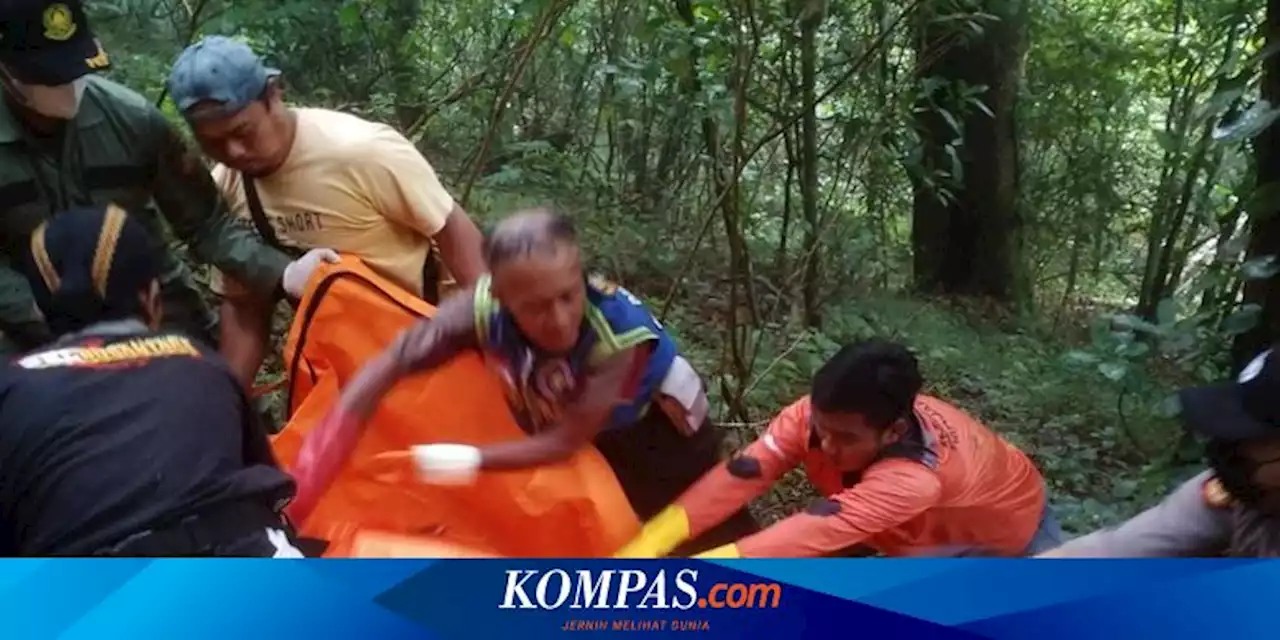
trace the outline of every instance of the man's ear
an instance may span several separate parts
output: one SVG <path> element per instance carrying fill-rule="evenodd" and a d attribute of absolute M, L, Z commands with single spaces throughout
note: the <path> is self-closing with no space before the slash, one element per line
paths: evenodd
<path fill-rule="evenodd" d="M 908 423 L 906 419 L 899 419 L 889 426 L 885 431 L 882 444 L 887 446 L 895 443 L 904 437 L 907 431 Z"/>
<path fill-rule="evenodd" d="M 267 107 L 272 110 L 278 105 L 282 104 L 284 97 L 284 86 L 282 76 L 276 76 L 269 79 L 263 96 Z"/>

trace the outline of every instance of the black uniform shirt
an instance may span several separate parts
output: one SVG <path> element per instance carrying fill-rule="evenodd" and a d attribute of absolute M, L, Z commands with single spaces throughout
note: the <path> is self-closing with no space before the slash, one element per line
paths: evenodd
<path fill-rule="evenodd" d="M 293 480 L 276 467 L 266 436 L 248 407 L 242 389 L 219 356 L 181 334 L 149 331 L 139 323 L 130 321 L 97 326 L 9 363 L 0 372 L 0 555 L 87 555 L 141 531 L 166 525 L 213 505 L 246 498 L 263 502 L 269 508 L 280 508 L 293 495 Z"/>

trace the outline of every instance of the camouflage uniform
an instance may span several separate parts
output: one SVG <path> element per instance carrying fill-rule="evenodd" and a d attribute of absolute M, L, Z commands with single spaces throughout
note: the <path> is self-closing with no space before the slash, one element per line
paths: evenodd
<path fill-rule="evenodd" d="M 0 101 L 0 270 L 0 350 L 31 349 L 51 338 L 33 301 L 29 286 L 13 260 L 27 244 L 34 229 L 58 210 L 114 202 L 137 216 L 159 241 L 166 227 L 188 247 L 192 258 L 232 274 L 261 294 L 279 293 L 280 280 L 289 257 L 263 243 L 253 231 L 237 225 L 229 214 L 206 168 L 155 106 L 138 93 L 105 79 L 89 75 L 77 115 L 55 136 L 36 136 L 25 128 L 7 103 Z M 59 80 L 19 79 L 32 84 L 62 84 L 107 66 L 106 57 L 90 33 L 79 2 L 60 3 L 20 1 L 0 13 L 0 62 L 9 70 L 54 68 Z M 161 282 L 166 324 L 214 345 L 216 318 L 195 287 L 191 272 L 171 250 L 166 256 Z M 28 66 L 27 57 L 39 57 Z"/>

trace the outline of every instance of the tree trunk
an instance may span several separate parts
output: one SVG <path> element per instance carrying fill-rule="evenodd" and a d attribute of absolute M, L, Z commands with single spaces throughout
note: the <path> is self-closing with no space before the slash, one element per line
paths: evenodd
<path fill-rule="evenodd" d="M 422 0 L 394 0 L 387 4 L 388 23 L 401 26 L 396 41 L 390 46 L 395 60 L 392 72 L 395 101 L 394 110 L 397 123 L 401 131 L 406 131 L 426 112 L 417 90 L 421 82 L 414 72 L 414 62 L 418 59 L 413 40 L 422 11 Z"/>
<path fill-rule="evenodd" d="M 800 188 L 805 229 L 802 260 L 804 267 L 802 294 L 803 317 L 805 326 L 817 328 L 821 323 L 818 295 L 819 268 L 818 163 L 817 125 L 816 110 L 813 106 L 816 101 L 816 32 L 822 21 L 822 11 L 815 8 L 815 3 L 804 3 L 800 16 L 801 95 L 804 111 L 802 115 L 800 148 L 801 170 Z"/>
<path fill-rule="evenodd" d="M 986 87 L 980 98 L 992 114 L 969 105 L 949 103 L 939 99 L 917 111 L 916 124 L 921 137 L 924 175 L 916 177 L 913 213 L 913 243 L 916 286 L 927 293 L 988 297 L 1004 302 L 1014 302 L 1018 291 L 1019 250 L 1017 241 L 1021 219 L 1017 199 L 1018 147 L 1015 113 L 1023 59 L 1027 46 L 1028 3 L 1024 0 L 985 0 L 983 10 L 1001 19 L 987 23 L 981 36 L 961 38 L 957 25 L 966 21 L 942 21 L 926 6 L 921 11 L 917 74 L 921 80 L 935 76 L 951 86 Z M 950 198 L 941 193 L 931 176 L 938 168 L 960 170 L 947 181 Z M 940 108 L 956 118 L 963 130 L 957 146 L 954 130 Z M 951 93 L 941 89 L 936 96 Z"/>
<path fill-rule="evenodd" d="M 1244 302 L 1261 305 L 1262 309 L 1260 321 L 1252 330 L 1237 337 L 1233 347 L 1233 363 L 1237 371 L 1259 352 L 1267 348 L 1280 332 L 1280 276 L 1273 276 L 1266 279 L 1247 280 L 1244 285 Z M 1273 123 L 1254 140 L 1256 157 L 1256 189 L 1280 180 L 1280 128 Z M 1251 226 L 1247 254 L 1250 259 L 1273 255 L 1280 259 L 1280 216 L 1273 212 L 1267 212 L 1271 214 L 1250 221 Z M 1280 103 L 1280 56 L 1266 57 L 1260 96 L 1274 105 Z M 1268 0 L 1265 28 L 1268 45 L 1280 44 L 1280 0 Z"/>

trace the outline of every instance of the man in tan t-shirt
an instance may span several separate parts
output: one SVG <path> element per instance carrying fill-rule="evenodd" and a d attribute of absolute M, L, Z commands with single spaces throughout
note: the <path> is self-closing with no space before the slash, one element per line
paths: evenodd
<path fill-rule="evenodd" d="M 410 142 L 391 127 L 335 111 L 285 106 L 277 70 L 266 67 L 247 45 L 225 37 L 211 36 L 188 47 L 176 62 L 169 78 L 169 91 L 205 152 L 219 163 L 212 173 L 237 219 L 287 249 L 328 248 L 358 257 L 382 276 L 436 304 L 442 289 L 472 284 L 484 272 L 480 231 L 440 183 L 434 169 Z M 251 384 L 264 355 L 272 304 L 249 294 L 244 288 L 222 275 L 214 286 L 222 296 L 222 341 L 224 354 L 247 385 Z M 435 246 L 444 270 L 437 268 Z M 255 220 L 254 209 L 259 209 L 261 221 Z"/>

